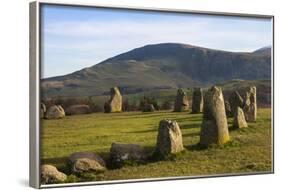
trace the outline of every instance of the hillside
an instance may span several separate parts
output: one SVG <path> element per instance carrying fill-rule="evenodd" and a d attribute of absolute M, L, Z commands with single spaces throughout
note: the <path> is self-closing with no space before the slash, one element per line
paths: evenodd
<path fill-rule="evenodd" d="M 93 66 L 67 75 L 43 79 L 41 84 L 43 97 L 64 96 L 80 96 L 99 95 L 106 94 L 111 86 L 119 86 L 123 94 L 127 94 L 141 92 L 148 90 L 168 89 L 181 87 L 206 86 L 220 82 L 235 79 L 252 80 L 271 79 L 271 52 L 268 48 L 259 50 L 251 53 L 239 53 L 216 50 L 182 44 L 168 43 L 163 44 L 148 45 L 113 57 Z"/>

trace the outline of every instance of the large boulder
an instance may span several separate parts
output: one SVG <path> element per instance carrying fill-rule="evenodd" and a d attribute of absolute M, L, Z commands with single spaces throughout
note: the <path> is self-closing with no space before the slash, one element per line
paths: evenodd
<path fill-rule="evenodd" d="M 85 114 L 89 114 L 91 111 L 89 105 L 85 105 L 81 104 L 83 105 L 74 105 L 67 107 L 65 111 L 66 115 L 70 115 Z"/>
<path fill-rule="evenodd" d="M 174 154 L 183 151 L 184 149 L 182 141 L 182 134 L 179 126 L 177 122 L 176 121 L 166 120 L 161 120 L 159 124 L 157 140 L 155 152 L 155 154 L 161 156 L 165 156 L 170 154 Z"/>
<path fill-rule="evenodd" d="M 51 165 L 42 165 L 41 168 L 41 183 L 44 184 L 48 184 L 59 183 L 65 181 L 67 178 L 67 176 L 63 173 L 59 171 L 58 171 L 56 167 Z"/>
<path fill-rule="evenodd" d="M 154 112 L 155 110 L 154 106 L 152 105 L 154 104 L 145 104 L 143 107 L 142 111 L 145 112 Z"/>
<path fill-rule="evenodd" d="M 40 118 L 44 118 L 45 116 L 46 111 L 46 107 L 44 103 L 41 103 L 40 106 Z"/>
<path fill-rule="evenodd" d="M 90 172 L 100 172 L 105 171 L 106 167 L 106 165 L 104 161 L 98 154 L 91 152 L 78 152 L 71 154 L 69 157 L 70 162 L 72 167 L 72 171 L 75 173 Z"/>
<path fill-rule="evenodd" d="M 202 88 L 194 88 L 193 92 L 192 105 L 192 113 L 201 113 L 203 110 L 203 93 Z"/>
<path fill-rule="evenodd" d="M 233 123 L 234 128 L 243 128 L 248 127 L 247 123 L 245 119 L 243 110 L 239 107 L 238 107 L 236 112 L 235 113 Z"/>
<path fill-rule="evenodd" d="M 203 120 L 201 125 L 200 142 L 201 145 L 218 144 L 223 144 L 229 141 L 229 136 L 227 120 L 225 110 L 224 100 L 221 88 L 215 86 L 211 88 L 205 93 L 204 99 Z"/>
<path fill-rule="evenodd" d="M 63 108 L 59 105 L 54 105 L 50 107 L 47 111 L 45 115 L 45 118 L 48 119 L 59 119 L 65 117 L 65 113 Z"/>
<path fill-rule="evenodd" d="M 189 105 L 188 98 L 186 94 L 182 89 L 178 89 L 176 98 L 174 106 L 174 111 L 177 112 L 188 111 L 189 109 Z"/>
<path fill-rule="evenodd" d="M 238 107 L 241 107 L 242 108 L 244 104 L 243 98 L 240 95 L 238 91 L 233 91 L 235 92 L 232 92 L 229 98 L 229 100 L 231 111 L 231 115 L 234 116 L 236 111 Z"/>
<path fill-rule="evenodd" d="M 107 113 L 116 112 L 121 112 L 122 110 L 122 97 L 118 88 L 116 87 L 112 88 L 111 87 L 110 94 L 111 96 L 109 101 L 105 103 L 104 107 L 104 111 Z"/>
<path fill-rule="evenodd" d="M 257 109 L 256 92 L 256 87 L 254 86 L 252 86 L 245 89 L 244 94 L 244 105 L 243 109 L 246 121 L 250 122 L 254 122 L 256 121 L 257 113 Z"/>
<path fill-rule="evenodd" d="M 137 162 L 135 163 L 141 162 L 145 159 L 145 155 L 144 151 L 142 147 L 136 144 L 126 144 L 116 143 L 112 143 L 110 150 L 109 162 L 110 162 L 111 167 L 113 167 L 118 168 L 122 166 L 126 163 L 133 162 Z"/>

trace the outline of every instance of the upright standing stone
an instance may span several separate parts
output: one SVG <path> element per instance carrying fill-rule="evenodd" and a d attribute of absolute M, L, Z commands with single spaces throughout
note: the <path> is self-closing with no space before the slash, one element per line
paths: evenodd
<path fill-rule="evenodd" d="M 245 119 L 243 110 L 239 107 L 238 107 L 236 112 L 235 113 L 233 122 L 233 126 L 236 128 L 241 128 L 248 127 L 247 123 Z"/>
<path fill-rule="evenodd" d="M 256 121 L 257 113 L 256 93 L 256 88 L 255 86 L 251 86 L 245 90 L 244 101 L 244 105 L 243 109 L 246 121 L 250 122 L 254 122 Z"/>
<path fill-rule="evenodd" d="M 182 140 L 182 134 L 179 126 L 176 121 L 166 120 L 161 120 L 159 124 L 157 140 L 155 153 L 160 155 L 163 156 L 167 155 L 172 153 L 173 154 L 181 151 L 184 150 Z"/>
<path fill-rule="evenodd" d="M 225 107 L 226 115 L 227 117 L 231 117 L 232 116 L 231 109 L 230 105 L 228 101 L 225 101 Z"/>
<path fill-rule="evenodd" d="M 145 104 L 143 107 L 142 111 L 145 112 L 154 112 L 155 110 L 154 106 L 152 105 L 154 104 Z"/>
<path fill-rule="evenodd" d="M 176 112 L 180 112 L 189 110 L 189 104 L 188 99 L 186 94 L 182 89 L 178 89 L 176 98 L 174 107 L 174 111 Z"/>
<path fill-rule="evenodd" d="M 41 103 L 40 108 L 40 117 L 43 118 L 45 117 L 46 109 L 46 107 L 44 103 Z"/>
<path fill-rule="evenodd" d="M 238 91 L 234 91 L 234 93 L 233 91 L 229 98 L 229 100 L 231 111 L 232 116 L 234 116 L 236 111 L 237 111 L 237 108 L 240 107 L 242 108 L 244 103 L 243 104 L 243 100 Z"/>
<path fill-rule="evenodd" d="M 207 91 L 204 97 L 203 122 L 202 120 L 200 138 L 200 144 L 204 145 L 213 144 L 223 144 L 228 141 L 229 141 L 229 135 L 227 122 L 225 110 L 224 100 L 221 88 L 214 86 Z"/>
<path fill-rule="evenodd" d="M 203 92 L 201 88 L 194 88 L 193 94 L 192 105 L 192 113 L 201 113 L 203 110 Z"/>
<path fill-rule="evenodd" d="M 116 87 L 112 88 L 111 88 L 110 92 L 111 96 L 109 101 L 105 103 L 104 108 L 104 109 L 106 113 L 117 112 L 121 112 L 122 110 L 122 97 L 118 88 Z"/>

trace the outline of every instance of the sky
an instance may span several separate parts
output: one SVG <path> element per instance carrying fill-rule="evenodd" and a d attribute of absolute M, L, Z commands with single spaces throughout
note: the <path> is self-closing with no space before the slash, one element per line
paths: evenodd
<path fill-rule="evenodd" d="M 241 17 L 208 15 L 196 14 L 189 14 L 148 11 L 143 11 L 86 7 L 51 5 L 43 5 L 41 15 L 41 34 L 42 78 L 46 78 L 56 76 L 68 74 L 84 68 L 92 66 L 106 59 L 131 50 L 140 47 L 150 44 L 167 43 L 181 43 L 221 50 L 239 52 L 251 52 L 263 47 L 272 45 L 272 19 Z"/>

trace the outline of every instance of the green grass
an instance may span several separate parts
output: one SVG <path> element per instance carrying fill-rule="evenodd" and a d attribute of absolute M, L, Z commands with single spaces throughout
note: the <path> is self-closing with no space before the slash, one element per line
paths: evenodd
<path fill-rule="evenodd" d="M 132 143 L 139 144 L 144 147 L 148 154 L 153 152 L 156 142 L 158 124 L 161 119 L 169 119 L 176 120 L 179 124 L 181 128 L 183 136 L 183 141 L 186 151 L 180 155 L 164 161 L 148 161 L 143 164 L 127 166 L 120 169 L 108 170 L 102 174 L 95 175 L 91 174 L 85 174 L 78 176 L 71 175 L 67 182 L 81 181 L 102 180 L 134 179 L 156 177 L 185 176 L 189 176 L 213 174 L 229 174 L 255 172 L 270 172 L 272 167 L 271 158 L 271 109 L 258 109 L 258 118 L 256 123 L 248 123 L 248 128 L 237 130 L 232 129 L 232 119 L 228 119 L 231 141 L 224 145 L 220 146 L 211 146 L 206 149 L 198 147 L 200 127 L 202 114 L 190 114 L 186 112 L 176 113 L 167 111 L 150 113 L 132 112 L 104 114 L 105 113 L 97 113 L 86 115 L 81 115 L 66 117 L 60 120 L 42 120 L 41 133 L 41 158 L 42 163 L 54 164 L 58 169 L 70 175 L 69 168 L 66 166 L 67 158 L 71 153 L 81 151 L 92 151 L 101 154 L 106 160 L 112 142 Z"/>

